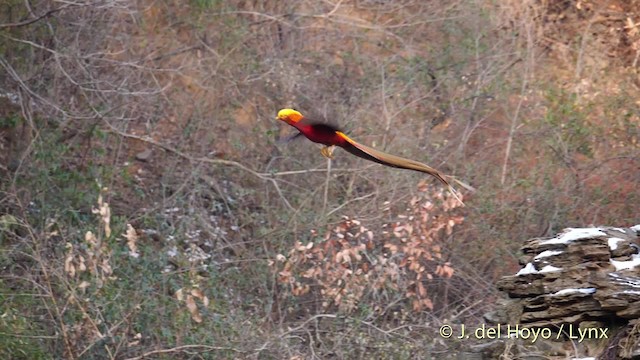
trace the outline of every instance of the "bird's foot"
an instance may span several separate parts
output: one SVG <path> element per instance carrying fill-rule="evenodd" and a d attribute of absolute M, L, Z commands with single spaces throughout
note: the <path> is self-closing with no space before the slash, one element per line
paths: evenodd
<path fill-rule="evenodd" d="M 329 159 L 333 159 L 333 153 L 335 149 L 335 146 L 328 146 L 321 148 L 321 150 L 320 151 L 323 156 Z"/>

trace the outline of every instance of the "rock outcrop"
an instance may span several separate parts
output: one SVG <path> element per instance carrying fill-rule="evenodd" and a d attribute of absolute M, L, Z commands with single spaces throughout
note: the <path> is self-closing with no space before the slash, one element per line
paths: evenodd
<path fill-rule="evenodd" d="M 574 351 L 574 356 L 580 355 L 597 356 L 601 358 L 640 358 L 640 346 L 637 341 L 628 340 L 633 336 L 638 337 L 640 333 L 640 255 L 640 225 L 629 228 L 569 228 L 551 239 L 531 239 L 523 246 L 520 261 L 523 267 L 517 274 L 505 277 L 498 282 L 498 289 L 506 293 L 507 297 L 495 311 L 486 315 L 486 319 L 492 324 L 510 324 L 529 329 L 546 329 L 559 335 L 553 339 L 572 342 L 568 352 Z M 572 336 L 588 329 L 594 337 L 598 337 L 601 342 L 597 350 L 582 349 L 588 354 L 577 354 L 576 344 L 585 340 Z"/>

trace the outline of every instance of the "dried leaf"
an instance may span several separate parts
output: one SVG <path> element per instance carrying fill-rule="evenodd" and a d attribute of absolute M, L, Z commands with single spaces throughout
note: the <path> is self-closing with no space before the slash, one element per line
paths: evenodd
<path fill-rule="evenodd" d="M 83 256 L 79 255 L 78 258 L 78 270 L 79 272 L 83 272 L 87 270 L 87 268 L 85 264 L 85 260 Z"/>
<path fill-rule="evenodd" d="M 185 301 L 187 308 L 190 313 L 192 318 L 195 322 L 200 323 L 202 322 L 202 318 L 199 312 L 198 308 L 192 295 L 187 295 Z"/>
<path fill-rule="evenodd" d="M 426 290 L 426 289 L 422 283 L 423 282 L 418 282 L 417 285 L 418 294 L 421 298 L 425 297 L 427 293 Z"/>
<path fill-rule="evenodd" d="M 428 309 L 431 310 L 433 310 L 433 301 L 432 303 L 431 299 L 423 299 L 422 301 L 422 305 Z"/>
<path fill-rule="evenodd" d="M 449 278 L 453 276 L 454 270 L 450 265 L 448 262 L 443 265 L 438 265 L 435 271 L 438 276 Z"/>
<path fill-rule="evenodd" d="M 127 241 L 127 245 L 130 251 L 130 256 L 137 258 L 139 257 L 138 249 L 137 248 L 137 244 L 138 236 L 136 231 L 131 224 L 127 224 L 127 228 L 126 232 L 124 236 Z"/>
<path fill-rule="evenodd" d="M 103 259 L 101 266 L 101 268 L 103 272 L 103 274 L 108 276 L 108 275 L 112 274 L 112 269 L 108 259 Z"/>
<path fill-rule="evenodd" d="M 176 299 L 180 301 L 183 301 L 184 297 L 183 290 L 182 288 L 180 289 L 178 289 L 175 293 Z"/>
<path fill-rule="evenodd" d="M 418 312 L 418 311 L 422 310 L 421 302 L 418 300 L 416 299 L 412 301 L 412 308 L 414 312 Z"/>
<path fill-rule="evenodd" d="M 191 290 L 191 295 L 199 299 L 202 299 L 204 296 L 203 292 L 199 289 L 197 288 L 195 288 Z"/>
<path fill-rule="evenodd" d="M 137 333 L 134 337 L 134 341 L 132 341 L 127 344 L 129 347 L 139 345 L 141 341 L 142 337 L 142 335 L 141 333 Z"/>
<path fill-rule="evenodd" d="M 362 257 L 358 251 L 354 251 L 354 256 L 356 260 L 356 261 L 360 262 L 362 259 Z"/>
<path fill-rule="evenodd" d="M 103 201 L 102 193 L 98 198 L 98 209 L 92 209 L 92 212 L 99 215 L 103 223 L 104 227 L 105 235 L 107 238 L 111 236 L 110 220 L 111 216 L 109 204 Z M 105 192 L 107 191 L 107 188 L 103 188 L 102 191 Z"/>
<path fill-rule="evenodd" d="M 638 25 L 640 25 L 640 23 L 636 24 L 633 21 L 630 17 L 627 17 L 625 26 L 624 28 L 630 31 L 627 32 L 631 36 L 637 35 L 640 30 L 638 30 Z"/>
<path fill-rule="evenodd" d="M 73 257 L 70 253 L 66 258 L 65 260 L 64 267 L 65 272 L 71 277 L 74 277 L 76 272 L 75 270 L 75 266 L 73 264 Z"/>
<path fill-rule="evenodd" d="M 398 251 L 398 246 L 394 244 L 390 243 L 388 243 L 383 246 L 383 247 L 388 249 L 392 254 L 396 254 Z"/>
<path fill-rule="evenodd" d="M 91 231 L 87 231 L 85 234 L 85 241 L 89 246 L 91 248 L 95 248 L 98 243 L 98 241 L 96 237 Z"/>

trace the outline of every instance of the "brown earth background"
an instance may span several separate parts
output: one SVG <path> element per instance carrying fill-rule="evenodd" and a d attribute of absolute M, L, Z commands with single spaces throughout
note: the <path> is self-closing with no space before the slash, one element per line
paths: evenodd
<path fill-rule="evenodd" d="M 628 226 L 640 223 L 640 1 L 480 1 L 353 1 L 79 0 L 75 2 L 4 0 L 0 2 L 0 306 L 0 358 L 137 359 L 251 358 L 260 359 L 453 358 L 463 344 L 442 339 L 436 331 L 442 323 L 478 324 L 499 295 L 494 285 L 499 277 L 518 271 L 517 251 L 525 239 L 551 235 L 565 227 L 594 225 Z M 294 130 L 274 119 L 278 110 L 287 106 L 339 125 L 361 143 L 429 164 L 475 187 L 475 193 L 461 188 L 466 206 L 462 207 L 433 180 L 415 172 L 384 168 L 337 150 L 331 163 L 320 155 L 318 146 L 304 139 L 281 143 Z"/>

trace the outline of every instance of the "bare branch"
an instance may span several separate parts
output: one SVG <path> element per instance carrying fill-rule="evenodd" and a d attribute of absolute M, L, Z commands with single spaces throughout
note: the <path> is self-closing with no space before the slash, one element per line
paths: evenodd
<path fill-rule="evenodd" d="M 51 16 L 56 13 L 66 9 L 73 6 L 81 6 L 78 4 L 64 4 L 57 8 L 52 9 L 34 18 L 26 20 L 21 21 L 16 23 L 12 23 L 0 24 L 0 29 L 5 28 L 13 28 L 26 26 L 34 23 Z"/>

